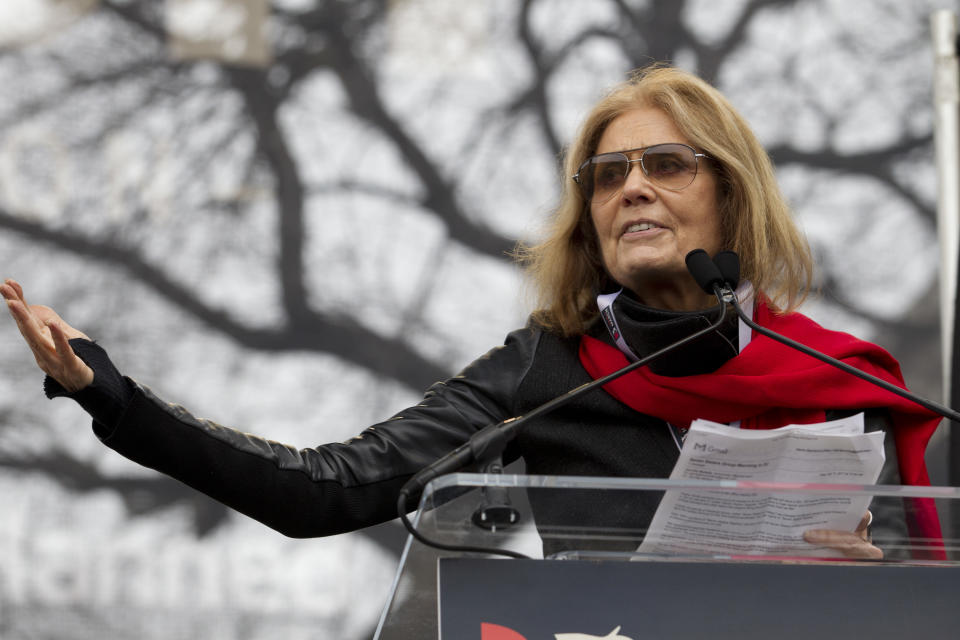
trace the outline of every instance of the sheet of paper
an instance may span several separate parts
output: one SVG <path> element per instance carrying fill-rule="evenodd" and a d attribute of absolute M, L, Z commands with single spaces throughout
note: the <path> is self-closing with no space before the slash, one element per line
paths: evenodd
<path fill-rule="evenodd" d="M 840 552 L 811 545 L 802 539 L 802 533 L 809 529 L 853 530 L 867 510 L 871 496 L 757 492 L 737 490 L 677 490 L 666 492 L 638 551 L 646 553 L 671 554 L 787 555 L 794 556 L 839 557 Z M 883 432 L 863 433 L 863 415 L 816 425 L 789 426 L 770 431 L 742 430 L 705 421 L 695 421 L 691 426 L 670 479 L 725 480 L 756 482 L 836 484 L 873 484 L 879 476 L 884 460 Z"/>

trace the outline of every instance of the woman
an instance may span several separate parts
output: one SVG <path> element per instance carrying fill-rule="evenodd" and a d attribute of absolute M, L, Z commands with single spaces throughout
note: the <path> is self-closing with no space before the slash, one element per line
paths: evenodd
<path fill-rule="evenodd" d="M 616 89 L 594 108 L 566 159 L 568 178 L 551 234 L 543 244 L 520 251 L 542 296 L 529 326 L 508 335 L 505 344 L 472 363 L 460 375 L 430 387 L 423 401 L 347 442 L 300 450 L 199 420 L 118 373 L 102 349 L 47 308 L 28 306 L 19 285 L 9 279 L 0 289 L 47 379 L 47 394 L 74 397 L 94 418 L 94 431 L 106 445 L 137 462 L 170 475 L 292 537 L 337 534 L 393 518 L 399 488 L 415 472 L 464 442 L 477 429 L 527 411 L 631 358 L 641 357 L 706 325 L 720 311 L 715 299 L 702 292 L 687 272 L 683 259 L 691 249 L 734 250 L 742 257 L 742 273 L 757 293 L 757 319 L 829 344 L 836 337 L 793 312 L 811 281 L 811 256 L 777 188 L 770 161 L 745 122 L 720 93 L 696 77 L 673 68 L 651 67 Z M 731 367 L 779 357 L 765 341 L 744 331 L 732 314 L 730 323 L 706 338 L 620 380 L 618 390 L 585 394 L 563 409 L 528 423 L 511 446 L 507 458 L 524 457 L 528 473 L 606 476 L 667 477 L 677 459 L 682 429 L 695 416 L 761 428 L 829 418 L 870 406 L 869 428 L 884 427 L 889 413 L 918 413 L 887 398 L 877 403 L 848 375 L 803 370 L 803 376 L 827 376 L 838 385 L 857 390 L 850 401 L 810 406 L 810 400 L 783 396 L 783 406 L 727 404 L 703 390 Z M 882 552 L 866 541 L 866 519 L 855 532 L 808 532 L 809 541 L 834 546 L 853 556 L 878 557 Z M 926 469 L 916 467 L 916 446 L 923 447 L 937 423 L 920 410 L 925 423 L 897 429 L 897 445 L 907 441 L 911 448 L 908 482 L 924 482 Z M 857 341 L 853 355 L 892 379 L 900 375 L 877 347 Z M 592 504 L 562 505 L 570 522 L 598 517 Z M 885 482 L 900 483 L 893 438 L 889 438 Z M 641 529 L 652 508 L 629 505 L 630 516 Z M 600 307 L 607 308 L 613 332 L 599 319 Z M 752 340 L 754 348 L 738 356 Z"/>

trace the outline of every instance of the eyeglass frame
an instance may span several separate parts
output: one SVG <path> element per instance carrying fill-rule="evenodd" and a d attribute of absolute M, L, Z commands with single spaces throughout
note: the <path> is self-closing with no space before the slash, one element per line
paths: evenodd
<path fill-rule="evenodd" d="M 615 155 L 621 155 L 625 157 L 627 162 L 627 170 L 623 177 L 625 184 L 633 163 L 639 163 L 644 176 L 661 188 L 676 192 L 682 191 L 692 184 L 699 172 L 699 159 L 703 158 L 709 160 L 713 158 L 705 154 L 697 152 L 695 148 L 688 144 L 677 142 L 658 143 L 658 144 L 621 151 L 613 151 L 589 156 L 578 168 L 577 172 L 571 177 L 580 189 L 581 193 L 587 202 L 593 202 L 593 193 L 588 197 L 584 190 L 584 185 L 580 182 L 579 178 L 585 167 L 594 159 L 602 156 Z M 643 158 L 649 150 L 659 147 L 674 145 L 685 147 L 693 153 L 695 164 L 693 175 L 689 183 L 679 188 L 673 188 L 660 184 L 656 179 L 651 178 L 643 162 Z M 642 152 L 639 158 L 630 158 L 627 154 Z M 617 192 L 615 191 L 607 198 L 601 202 L 605 202 Z"/>

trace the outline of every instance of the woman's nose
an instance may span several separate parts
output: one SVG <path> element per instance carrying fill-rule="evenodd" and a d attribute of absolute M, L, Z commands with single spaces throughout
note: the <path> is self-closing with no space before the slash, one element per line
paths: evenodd
<path fill-rule="evenodd" d="M 642 168 L 640 162 L 636 161 L 630 163 L 624 183 L 622 196 L 626 201 L 631 202 L 638 200 L 650 200 L 655 199 L 656 195 L 651 183 Z"/>

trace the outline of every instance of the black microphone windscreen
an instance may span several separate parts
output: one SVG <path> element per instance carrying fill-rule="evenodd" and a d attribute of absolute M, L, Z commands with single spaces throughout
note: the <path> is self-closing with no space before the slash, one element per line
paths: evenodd
<path fill-rule="evenodd" d="M 734 251 L 726 250 L 718 253 L 713 259 L 721 274 L 723 281 L 730 286 L 731 289 L 735 290 L 739 284 L 740 278 L 740 261 L 738 256 Z"/>
<path fill-rule="evenodd" d="M 709 256 L 703 249 L 695 249 L 687 254 L 685 259 L 687 267 L 693 277 L 701 288 L 707 293 L 713 294 L 714 285 L 723 285 L 723 278 L 717 266 Z"/>

